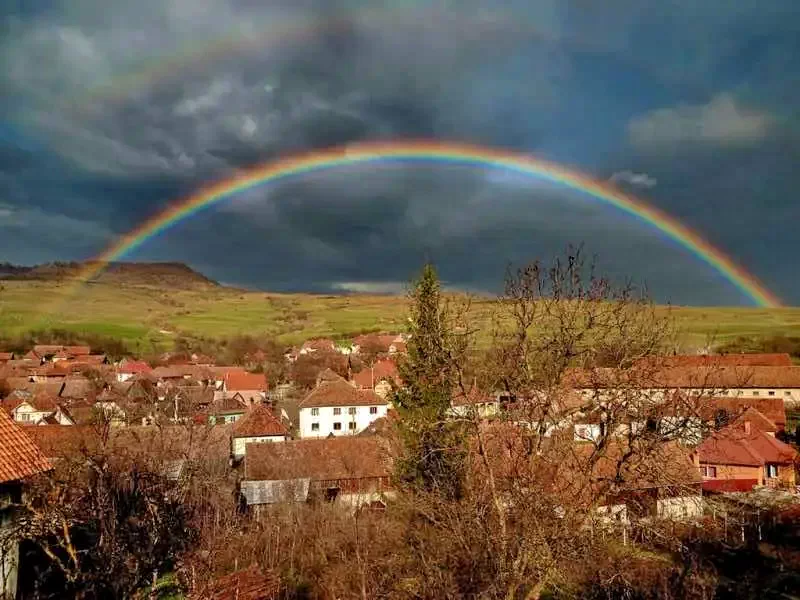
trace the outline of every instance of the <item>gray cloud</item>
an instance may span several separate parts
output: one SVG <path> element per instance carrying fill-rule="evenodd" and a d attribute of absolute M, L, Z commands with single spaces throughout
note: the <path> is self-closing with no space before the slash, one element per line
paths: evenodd
<path fill-rule="evenodd" d="M 671 108 L 661 108 L 633 118 L 628 125 L 628 133 L 633 144 L 641 146 L 655 146 L 689 142 L 706 142 L 722 144 L 747 144 L 757 142 L 765 138 L 774 122 L 774 117 L 767 113 L 741 108 L 730 94 L 722 93 L 711 99 L 707 104 L 699 105 L 684 104 Z"/>
<path fill-rule="evenodd" d="M 792 212 L 776 200 L 765 215 L 758 203 L 797 186 L 793 169 L 768 178 L 798 150 L 795 141 L 773 142 L 794 106 L 785 82 L 786 58 L 797 43 L 785 32 L 794 2 L 781 0 L 769 10 L 752 0 L 731 7 L 716 0 L 706 3 L 611 0 L 600 8 L 588 2 L 463 0 L 457 7 L 447 0 L 419 3 L 286 0 L 265 4 L 254 0 L 54 0 L 49 11 L 10 18 L 0 43 L 0 84 L 9 99 L 2 107 L 16 129 L 9 134 L 0 129 L 0 199 L 12 210 L 40 211 L 45 226 L 73 233 L 42 243 L 15 229 L 15 242 L 29 248 L 26 260 L 88 256 L 165 205 L 210 182 L 286 154 L 362 140 L 422 137 L 467 141 L 520 150 L 574 166 L 598 178 L 645 190 L 656 204 L 738 255 L 750 266 L 778 273 L 757 230 L 775 226 L 773 216 Z M 241 193 L 144 245 L 135 258 L 186 260 L 221 280 L 284 289 L 332 288 L 338 285 L 392 285 L 407 278 L 425 256 L 435 257 L 454 286 L 496 287 L 506 261 L 553 255 L 569 241 L 587 241 L 614 274 L 647 279 L 663 299 L 735 303 L 742 298 L 688 253 L 648 227 L 563 188 L 500 170 L 376 164 L 316 174 Z M 784 32 L 780 48 L 754 57 L 750 75 L 738 66 L 747 63 L 750 31 L 763 36 L 777 29 Z M 743 235 L 723 215 L 749 215 L 748 235 Z M 765 193 L 757 181 L 780 181 Z"/>
<path fill-rule="evenodd" d="M 624 183 L 636 187 L 651 188 L 657 185 L 657 179 L 650 176 L 646 173 L 635 173 L 629 170 L 614 172 L 609 179 L 610 182 L 615 183 Z"/>

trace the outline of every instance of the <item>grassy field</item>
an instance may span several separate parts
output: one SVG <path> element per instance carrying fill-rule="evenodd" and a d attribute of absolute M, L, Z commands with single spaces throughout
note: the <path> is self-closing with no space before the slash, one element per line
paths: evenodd
<path fill-rule="evenodd" d="M 368 331 L 397 331 L 402 329 L 406 313 L 406 301 L 403 297 L 358 295 L 346 296 L 329 296 L 244 292 L 222 287 L 174 291 L 142 286 L 113 285 L 100 283 L 77 287 L 73 284 L 35 281 L 3 281 L 0 293 L 0 335 L 9 336 L 49 328 L 56 328 L 120 338 L 134 347 L 170 347 L 175 336 L 183 335 L 219 338 L 239 334 L 269 334 L 286 343 L 296 343 L 315 336 L 342 338 Z M 671 308 L 681 332 L 681 341 L 688 347 L 703 346 L 710 340 L 719 343 L 739 336 L 800 335 L 800 308 L 766 309 L 729 308 L 678 308 Z M 474 302 L 474 322 L 488 328 L 488 318 L 493 308 L 491 300 Z"/>

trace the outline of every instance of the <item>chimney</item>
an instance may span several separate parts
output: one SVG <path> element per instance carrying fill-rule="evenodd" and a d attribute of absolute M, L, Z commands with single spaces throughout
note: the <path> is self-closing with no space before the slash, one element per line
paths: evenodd
<path fill-rule="evenodd" d="M 745 434 L 749 435 L 751 432 L 751 423 L 748 419 L 743 422 L 744 430 Z"/>

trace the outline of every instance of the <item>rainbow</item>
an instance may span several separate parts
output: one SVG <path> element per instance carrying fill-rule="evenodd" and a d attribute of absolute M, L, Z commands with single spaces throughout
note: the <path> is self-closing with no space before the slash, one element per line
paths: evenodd
<path fill-rule="evenodd" d="M 175 202 L 122 237 L 114 244 L 90 262 L 78 280 L 87 282 L 100 274 L 108 264 L 121 259 L 176 224 L 239 193 L 262 185 L 273 184 L 295 177 L 340 167 L 382 162 L 423 162 L 498 169 L 533 177 L 579 191 L 608 204 L 655 228 L 682 246 L 718 272 L 756 304 L 762 307 L 780 307 L 780 300 L 731 258 L 699 235 L 664 212 L 610 185 L 554 163 L 514 152 L 473 145 L 440 141 L 416 140 L 358 143 L 290 156 L 249 169 L 234 176 L 200 189 L 190 196 Z"/>

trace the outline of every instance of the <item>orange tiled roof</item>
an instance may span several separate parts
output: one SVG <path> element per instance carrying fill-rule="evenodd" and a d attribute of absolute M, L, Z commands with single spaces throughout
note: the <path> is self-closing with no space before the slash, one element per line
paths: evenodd
<path fill-rule="evenodd" d="M 399 374 L 396 364 L 392 361 L 387 359 L 378 361 L 372 367 L 368 367 L 353 375 L 353 381 L 358 388 L 367 389 L 373 389 L 375 384 L 379 383 L 382 380 L 388 380 L 399 384 Z"/>
<path fill-rule="evenodd" d="M 237 371 L 230 371 L 225 374 L 224 381 L 225 389 L 229 391 L 249 391 L 251 390 L 266 391 L 268 387 L 266 376 L 262 373 L 252 373 Z"/>
<path fill-rule="evenodd" d="M 10 416 L 0 410 L 0 483 L 19 480 L 50 470 L 52 466 L 41 451 L 32 440 L 19 426 L 14 423 Z"/>
<path fill-rule="evenodd" d="M 324 407 L 360 406 L 371 406 L 388 405 L 387 401 L 381 398 L 370 390 L 359 390 L 349 383 L 343 380 L 323 381 L 306 396 L 298 405 L 301 408 Z"/>
<path fill-rule="evenodd" d="M 794 449 L 754 426 L 748 434 L 743 428 L 742 423 L 734 423 L 720 430 L 704 440 L 698 448 L 700 463 L 723 465 L 759 466 L 769 463 L 785 464 L 794 462 L 797 457 L 797 453 Z"/>
<path fill-rule="evenodd" d="M 233 433 L 233 438 L 264 436 L 288 436 L 288 430 L 265 404 L 257 404 L 249 410 L 239 421 L 234 424 Z"/>
<path fill-rule="evenodd" d="M 344 436 L 339 438 L 298 440 L 272 444 L 248 444 L 245 461 L 245 480 L 277 480 L 309 477 L 314 480 L 342 479 L 389 476 L 391 471 L 391 459 L 387 448 L 379 437 Z"/>
<path fill-rule="evenodd" d="M 788 353 L 734 353 L 729 354 L 687 355 L 662 356 L 650 357 L 638 361 L 637 365 L 653 364 L 663 367 L 686 367 L 709 366 L 769 366 L 776 367 L 793 365 L 791 357 Z"/>

